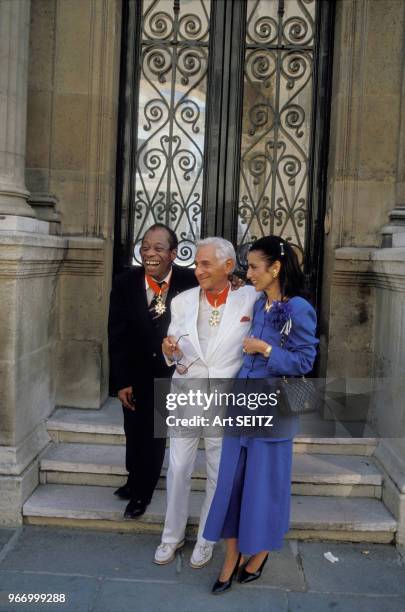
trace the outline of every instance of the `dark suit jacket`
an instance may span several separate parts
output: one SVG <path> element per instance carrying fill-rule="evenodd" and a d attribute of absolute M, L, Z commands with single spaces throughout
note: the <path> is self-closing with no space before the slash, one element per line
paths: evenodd
<path fill-rule="evenodd" d="M 193 271 L 189 269 L 173 266 L 171 280 L 166 302 L 167 311 L 163 315 L 153 322 L 148 310 L 145 282 L 145 276 L 143 267 L 135 267 L 127 270 L 114 279 L 110 300 L 110 308 L 108 328 L 109 338 L 110 371 L 111 393 L 117 393 L 120 389 L 133 385 L 134 394 L 137 401 L 150 401 L 153 390 L 153 378 L 164 378 L 170 375 L 172 369 L 167 366 L 163 357 L 161 349 L 162 340 L 166 336 L 170 321 L 170 305 L 172 298 L 179 293 L 198 284 Z"/>

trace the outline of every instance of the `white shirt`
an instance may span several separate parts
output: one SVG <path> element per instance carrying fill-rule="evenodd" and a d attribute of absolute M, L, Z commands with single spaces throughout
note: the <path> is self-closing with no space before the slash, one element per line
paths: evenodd
<path fill-rule="evenodd" d="M 147 300 L 148 305 L 149 307 L 154 296 L 154 291 L 150 288 L 146 277 L 146 272 L 145 275 L 145 284 Z M 158 282 L 165 282 L 169 285 L 170 285 L 170 281 L 172 274 L 172 269 L 171 267 L 169 272 L 163 280 Z M 161 294 L 161 297 L 164 304 L 168 293 L 168 289 Z M 157 283 L 156 279 L 154 279 Z"/>
<path fill-rule="evenodd" d="M 206 356 L 210 345 L 214 340 L 218 334 L 219 326 L 222 316 L 225 304 L 220 305 L 215 309 L 219 311 L 219 321 L 217 326 L 213 326 L 208 323 L 214 309 L 208 302 L 205 296 L 205 292 L 201 290 L 200 294 L 198 318 L 197 319 L 197 330 L 199 341 L 203 355 Z"/>

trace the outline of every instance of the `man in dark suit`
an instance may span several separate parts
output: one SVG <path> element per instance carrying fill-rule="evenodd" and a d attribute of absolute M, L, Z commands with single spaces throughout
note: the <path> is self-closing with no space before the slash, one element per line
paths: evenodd
<path fill-rule="evenodd" d="M 127 483 L 115 491 L 116 496 L 129 500 L 124 516 L 131 519 L 142 515 L 150 502 L 160 474 L 165 452 L 166 439 L 154 438 L 153 417 L 153 388 L 154 378 L 163 378 L 171 376 L 172 368 L 168 367 L 162 355 L 161 345 L 170 325 L 170 304 L 173 297 L 183 291 L 198 285 L 193 271 L 173 265 L 177 252 L 178 241 L 174 231 L 162 224 L 155 224 L 148 229 L 143 238 L 140 250 L 143 267 L 135 267 L 124 272 L 114 279 L 110 302 L 109 327 L 109 349 L 112 386 L 123 406 L 126 441 L 126 468 L 128 472 Z"/>

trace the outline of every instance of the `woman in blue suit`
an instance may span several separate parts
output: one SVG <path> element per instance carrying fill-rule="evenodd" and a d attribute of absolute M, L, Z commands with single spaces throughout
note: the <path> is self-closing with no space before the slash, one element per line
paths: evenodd
<path fill-rule="evenodd" d="M 217 486 L 204 531 L 204 538 L 211 541 L 226 539 L 226 555 L 221 573 L 212 590 L 214 594 L 222 593 L 231 587 L 233 578 L 237 575 L 242 555 L 249 555 L 249 559 L 239 572 L 239 582 L 246 583 L 259 578 L 269 552 L 282 547 L 283 539 L 289 528 L 293 441 L 291 436 L 287 438 L 258 438 L 243 436 L 230 436 L 224 438 Z M 237 378 L 263 378 L 302 375 L 311 371 L 316 355 L 316 314 L 312 306 L 304 297 L 304 276 L 299 266 L 297 255 L 291 246 L 280 237 L 270 236 L 257 240 L 252 246 L 248 255 L 248 277 L 258 292 L 263 292 L 263 296 L 256 302 L 250 336 L 243 341 L 244 361 Z"/>

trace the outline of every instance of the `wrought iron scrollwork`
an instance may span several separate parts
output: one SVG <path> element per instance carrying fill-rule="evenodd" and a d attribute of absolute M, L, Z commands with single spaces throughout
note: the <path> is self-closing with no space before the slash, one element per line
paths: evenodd
<path fill-rule="evenodd" d="M 307 198 L 310 163 L 312 97 L 314 55 L 316 0 L 248 0 L 245 52 L 243 126 L 241 160 L 240 197 L 238 212 L 238 244 L 244 244 L 270 233 L 282 235 L 303 250 L 308 206 Z"/>
<path fill-rule="evenodd" d="M 316 37 L 316 13 L 319 0 L 246 0 L 247 6 L 244 48 L 244 82 L 237 239 L 238 244 L 244 244 L 269 233 L 278 233 L 304 250 L 308 208 L 308 188 L 312 161 L 311 156 L 314 60 Z M 210 35 L 210 0 L 137 0 L 141 6 L 140 69 L 136 89 L 138 97 L 136 124 L 137 139 L 133 161 L 131 210 L 134 242 L 138 243 L 148 226 L 155 222 L 165 222 L 175 230 L 180 240 L 178 261 L 186 266 L 193 262 L 194 244 L 200 235 L 202 215 L 207 76 Z"/>
<path fill-rule="evenodd" d="M 164 0 L 143 0 L 142 8 L 141 47 L 141 69 L 139 87 L 137 128 L 138 138 L 136 148 L 133 180 L 134 184 L 134 263 L 139 263 L 139 242 L 148 226 L 156 222 L 167 223 L 177 234 L 179 239 L 178 262 L 184 265 L 192 264 L 194 257 L 194 242 L 200 235 L 202 203 L 203 161 L 205 122 L 205 105 L 210 17 L 210 0 L 197 0 L 192 3 Z"/>

